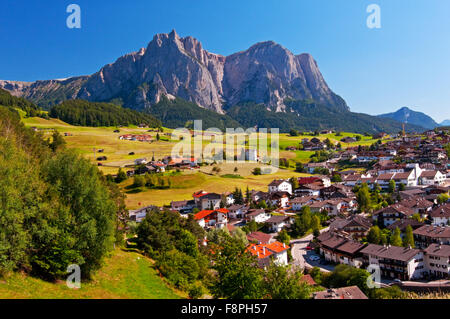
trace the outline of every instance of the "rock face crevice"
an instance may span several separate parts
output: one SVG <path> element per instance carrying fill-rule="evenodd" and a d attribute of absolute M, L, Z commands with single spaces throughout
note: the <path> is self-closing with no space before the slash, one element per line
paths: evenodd
<path fill-rule="evenodd" d="M 80 98 L 92 101 L 104 101 L 119 100 L 124 106 L 136 109 L 149 108 L 160 101 L 162 95 L 170 98 L 179 97 L 220 113 L 225 113 L 228 107 L 244 102 L 264 103 L 271 110 L 282 112 L 286 110 L 284 100 L 289 99 L 302 100 L 309 99 L 343 110 L 348 110 L 346 103 L 328 87 L 314 59 L 308 54 L 295 55 L 285 48 L 272 41 L 257 43 L 248 49 L 226 57 L 206 51 L 198 40 L 190 36 L 182 38 L 174 30 L 168 34 L 156 34 L 147 47 L 121 57 L 113 63 L 106 65 L 93 75 L 60 80 L 37 81 L 32 83 L 8 81 L 0 81 L 0 86 L 17 96 L 23 96 L 40 104 L 49 105 L 68 99 Z"/>

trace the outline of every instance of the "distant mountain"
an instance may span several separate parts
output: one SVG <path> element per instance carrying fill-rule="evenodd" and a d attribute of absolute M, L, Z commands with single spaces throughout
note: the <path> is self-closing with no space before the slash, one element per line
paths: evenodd
<path fill-rule="evenodd" d="M 412 110 L 407 107 L 402 107 L 396 112 L 379 115 L 379 117 L 390 118 L 402 123 L 407 123 L 423 127 L 427 129 L 432 129 L 440 125 L 434 121 L 431 117 L 421 112 L 417 112 Z"/>
<path fill-rule="evenodd" d="M 332 129 L 340 131 L 363 133 L 371 133 L 383 132 L 396 133 L 402 131 L 402 124 L 392 119 L 381 118 L 360 113 L 348 112 L 342 112 L 330 107 L 319 104 L 313 101 L 293 101 L 286 101 L 287 112 L 271 112 L 262 104 L 249 103 L 232 107 L 228 112 L 227 115 L 241 122 L 244 127 L 248 127 L 255 126 L 269 128 L 279 128 L 281 132 L 289 132 L 290 129 L 296 129 L 302 131 L 310 131 Z M 408 132 L 419 132 L 424 131 L 423 127 L 407 124 L 404 129 Z"/>
<path fill-rule="evenodd" d="M 450 120 L 444 120 L 443 122 L 439 123 L 439 126 L 450 126 Z"/>
<path fill-rule="evenodd" d="M 246 50 L 227 56 L 210 53 L 204 49 L 199 41 L 191 37 L 181 37 L 173 30 L 170 34 L 156 34 L 147 47 L 121 57 L 114 62 L 103 67 L 95 74 L 64 79 L 30 82 L 0 81 L 0 88 L 4 88 L 16 96 L 27 98 L 45 109 L 68 100 L 81 99 L 93 102 L 109 102 L 124 107 L 147 112 L 172 125 L 185 124 L 196 116 L 202 116 L 221 127 L 246 122 L 250 127 L 261 123 L 280 123 L 283 128 L 293 122 L 297 128 L 349 130 L 372 133 L 383 131 L 390 133 L 400 131 L 401 124 L 394 121 L 381 121 L 376 117 L 363 114 L 352 113 L 344 100 L 329 88 L 322 75 L 316 62 L 310 54 L 295 55 L 284 47 L 272 41 L 257 43 Z M 247 105 L 263 105 L 264 112 L 252 113 L 241 109 Z M 215 116 L 209 112 L 202 112 L 198 107 L 224 116 Z M 408 131 L 422 129 L 416 126 L 407 126 Z M 234 106 L 239 106 L 239 112 L 233 111 Z"/>

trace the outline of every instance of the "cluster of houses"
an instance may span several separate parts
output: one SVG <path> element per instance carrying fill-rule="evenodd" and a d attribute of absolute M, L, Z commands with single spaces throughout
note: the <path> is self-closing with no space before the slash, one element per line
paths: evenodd
<path fill-rule="evenodd" d="M 405 186 L 432 185 L 442 185 L 446 182 L 447 174 L 435 169 L 427 169 L 431 165 L 423 164 L 413 163 L 396 164 L 391 160 L 383 160 L 374 165 L 374 168 L 364 173 L 343 173 L 342 178 L 344 185 L 353 187 L 365 183 L 369 185 L 372 189 L 376 185 L 380 186 L 383 190 L 389 188 L 389 184 L 393 181 L 398 185 L 402 184 Z"/>
<path fill-rule="evenodd" d="M 123 134 L 125 135 L 120 135 L 119 138 L 121 140 L 137 141 L 144 142 L 151 142 L 153 139 L 151 135 L 145 134 Z"/>
<path fill-rule="evenodd" d="M 376 265 L 380 267 L 382 277 L 393 279 L 408 280 L 427 278 L 449 278 L 450 274 L 450 202 L 438 205 L 423 198 L 418 197 L 403 200 L 373 213 L 371 218 L 361 215 L 353 215 L 347 218 L 337 218 L 332 222 L 328 231 L 317 237 L 317 244 L 321 254 L 326 260 L 336 263 L 350 265 L 356 267 L 366 267 L 370 265 Z M 408 225 L 413 229 L 414 247 L 399 247 L 388 245 L 367 244 L 360 240 L 367 236 L 372 225 L 381 225 L 392 231 L 398 227 L 403 237 Z M 410 218 L 415 214 L 419 214 L 423 222 Z"/>
<path fill-rule="evenodd" d="M 128 171 L 127 174 L 128 176 L 141 175 L 155 173 L 162 173 L 167 170 L 174 169 L 190 169 L 199 168 L 197 160 L 193 157 L 187 158 L 173 158 L 169 156 L 165 156 L 161 161 L 156 161 L 154 160 L 148 161 L 147 158 L 139 158 L 134 161 L 134 165 L 138 167 L 133 170 Z"/>

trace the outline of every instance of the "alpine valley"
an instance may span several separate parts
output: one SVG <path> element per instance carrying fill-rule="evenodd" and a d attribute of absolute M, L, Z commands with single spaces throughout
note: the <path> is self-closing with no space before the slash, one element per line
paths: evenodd
<path fill-rule="evenodd" d="M 296 55 L 277 43 L 270 41 L 258 43 L 246 50 L 227 56 L 207 52 L 194 37 L 180 37 L 174 30 L 168 34 L 156 34 L 147 47 L 120 57 L 113 63 L 106 65 L 92 75 L 71 77 L 66 79 L 25 82 L 0 80 L 0 86 L 15 96 L 25 98 L 48 110 L 53 106 L 68 100 L 80 99 L 92 102 L 105 102 L 151 114 L 168 127 L 187 126 L 193 119 L 205 119 L 207 125 L 221 128 L 243 126 L 276 127 L 285 132 L 291 129 L 306 130 L 331 129 L 361 133 L 398 132 L 403 128 L 401 122 L 392 119 L 351 112 L 344 99 L 332 91 L 328 86 L 312 56 L 307 53 Z M 407 123 L 406 131 L 424 131 L 423 127 Z"/>

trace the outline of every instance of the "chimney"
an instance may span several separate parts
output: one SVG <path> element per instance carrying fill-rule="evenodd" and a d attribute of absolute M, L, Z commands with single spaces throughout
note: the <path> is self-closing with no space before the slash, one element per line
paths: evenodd
<path fill-rule="evenodd" d="M 283 248 L 286 248 L 286 246 L 284 242 L 283 244 Z"/>
<path fill-rule="evenodd" d="M 266 253 L 266 248 L 267 247 L 263 246 L 263 255 L 267 254 Z"/>

